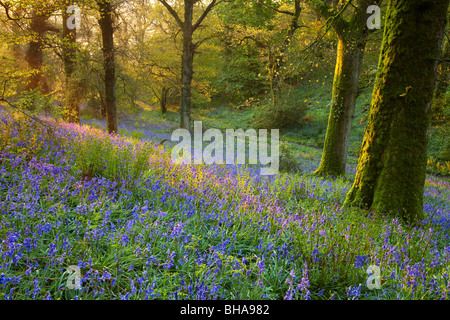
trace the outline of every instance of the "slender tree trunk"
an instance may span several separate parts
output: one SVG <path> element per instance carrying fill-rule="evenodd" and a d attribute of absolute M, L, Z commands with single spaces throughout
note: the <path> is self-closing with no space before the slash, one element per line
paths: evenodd
<path fill-rule="evenodd" d="M 182 55 L 181 80 L 180 114 L 180 127 L 191 131 L 191 86 L 194 72 L 193 67 L 193 63 L 196 45 L 193 42 L 193 34 L 217 3 L 217 0 L 212 0 L 200 16 L 195 24 L 193 24 L 193 18 L 194 4 L 198 2 L 198 0 L 184 0 L 184 21 L 182 21 L 175 10 L 164 0 L 157 0 L 164 5 L 171 15 L 172 15 L 183 32 L 183 51 Z"/>
<path fill-rule="evenodd" d="M 185 0 L 183 34 L 183 42 L 182 65 L 181 89 L 180 108 L 180 127 L 189 130 L 191 129 L 191 119 L 190 115 L 191 105 L 191 85 L 194 72 L 193 68 L 194 50 L 194 46 L 192 42 L 193 36 L 193 12 L 194 0 Z"/>
<path fill-rule="evenodd" d="M 112 17 L 112 9 L 110 0 L 99 0 L 98 2 L 100 14 L 99 24 L 101 29 L 103 45 L 103 53 L 105 76 L 105 95 L 107 126 L 108 133 L 117 133 L 118 127 L 116 93 L 115 63 L 114 42 L 113 35 L 114 33 Z"/>
<path fill-rule="evenodd" d="M 449 0 L 418 0 L 414 1 L 400 0 L 390 0 L 388 7 L 378 74 L 373 94 L 369 120 L 365 133 L 354 183 L 346 198 L 346 205 L 354 205 L 364 208 L 368 208 L 378 213 L 386 213 L 398 215 L 408 223 L 418 223 L 423 217 L 423 193 L 426 174 L 427 131 L 429 123 L 430 109 L 435 85 L 437 64 L 443 37 Z"/>
<path fill-rule="evenodd" d="M 316 174 L 327 176 L 337 176 L 345 174 L 348 148 L 358 91 L 358 82 L 364 55 L 365 41 L 358 43 L 349 43 L 339 39 L 338 48 L 337 60 L 334 79 L 331 107 L 321 163 L 319 167 L 316 171 Z"/>
<path fill-rule="evenodd" d="M 170 89 L 163 86 L 162 90 L 161 91 L 161 98 L 160 102 L 161 110 L 162 114 L 165 114 L 167 111 L 167 105 L 168 93 Z"/>
<path fill-rule="evenodd" d="M 65 105 L 67 112 L 67 121 L 77 123 L 79 122 L 79 103 L 76 90 L 76 82 L 74 72 L 75 72 L 77 51 L 76 44 L 76 38 L 77 36 L 76 29 L 69 29 L 67 22 L 70 15 L 66 13 L 66 8 L 63 8 L 63 58 L 65 74 Z M 66 0 L 65 5 L 66 7 L 70 6 L 73 2 L 72 0 Z"/>

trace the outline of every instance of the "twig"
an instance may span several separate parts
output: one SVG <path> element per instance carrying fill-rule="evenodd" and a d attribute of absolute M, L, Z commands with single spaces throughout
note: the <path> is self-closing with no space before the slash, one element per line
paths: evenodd
<path fill-rule="evenodd" d="M 24 111 L 19 107 L 13 104 L 2 96 L 1 98 L 0 96 L 0 102 L 4 102 L 11 107 L 17 110 L 28 117 L 40 124 L 46 127 L 46 128 L 50 128 L 50 127 L 47 123 L 36 117 L 27 113 Z"/>
<path fill-rule="evenodd" d="M 283 14 L 287 14 L 288 15 L 294 16 L 294 13 L 289 11 L 281 10 L 272 6 L 268 5 L 262 1 L 260 0 L 257 3 L 276 12 Z"/>

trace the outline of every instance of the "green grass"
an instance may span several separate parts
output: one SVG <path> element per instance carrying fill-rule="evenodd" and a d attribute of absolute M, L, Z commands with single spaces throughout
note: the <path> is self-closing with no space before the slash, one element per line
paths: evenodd
<path fill-rule="evenodd" d="M 291 94 L 298 100 L 308 104 L 308 110 L 303 123 L 297 126 L 280 130 L 280 140 L 293 143 L 293 147 L 296 148 L 295 144 L 299 144 L 317 148 L 323 148 L 330 109 L 329 104 L 331 97 L 331 80 L 327 80 L 323 83 L 311 82 L 306 81 L 292 90 Z M 195 110 L 192 118 L 202 121 L 207 128 L 249 129 L 254 127 L 255 119 L 259 109 L 259 105 L 252 105 L 240 110 L 221 101 L 222 105 L 218 104 L 202 110 Z M 450 146 L 448 136 L 448 124 L 430 126 L 428 156 L 433 165 L 428 168 L 428 173 L 450 175 L 450 170 L 447 166 L 450 161 Z M 349 142 L 349 163 L 354 163 L 359 154 L 368 118 L 372 93 L 372 87 L 364 88 L 357 100 L 354 117 L 353 125 Z"/>

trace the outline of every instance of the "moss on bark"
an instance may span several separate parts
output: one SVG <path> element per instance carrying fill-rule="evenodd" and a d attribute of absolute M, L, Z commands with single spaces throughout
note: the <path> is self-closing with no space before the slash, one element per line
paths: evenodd
<path fill-rule="evenodd" d="M 391 0 L 389 4 L 379 65 L 379 71 L 375 85 L 368 124 L 366 129 L 354 183 L 346 198 L 346 205 L 355 205 L 381 213 L 399 214 L 406 222 L 416 223 L 423 218 L 423 191 L 426 173 L 427 132 L 431 105 L 435 83 L 437 61 L 433 57 L 438 57 L 446 22 L 446 16 L 449 0 L 438 0 L 434 1 L 424 0 L 411 1 L 401 0 Z"/>
<path fill-rule="evenodd" d="M 330 114 L 329 116 L 327 130 L 321 162 L 316 174 L 324 176 L 337 176 L 345 174 L 346 170 L 346 163 L 349 141 L 358 91 L 358 81 L 364 54 L 365 41 L 357 43 L 355 42 L 346 42 L 340 38 L 338 46 L 338 53 L 334 80 Z"/>
<path fill-rule="evenodd" d="M 376 4 L 381 1 L 363 0 L 357 0 L 353 6 L 353 12 L 350 19 L 346 20 L 343 16 L 343 11 L 333 13 L 332 25 L 339 40 L 335 74 L 333 85 L 333 92 L 327 130 L 321 162 L 315 173 L 324 176 L 337 176 L 345 174 L 346 170 L 346 163 L 350 136 L 358 92 L 358 82 L 364 55 L 364 51 L 366 44 L 369 32 L 366 26 L 367 14 L 367 9 L 369 5 Z M 326 18 L 330 11 L 325 3 L 318 1 L 308 1 L 318 13 Z"/>

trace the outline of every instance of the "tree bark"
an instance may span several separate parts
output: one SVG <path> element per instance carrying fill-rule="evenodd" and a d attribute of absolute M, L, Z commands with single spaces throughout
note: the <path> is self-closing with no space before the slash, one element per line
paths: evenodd
<path fill-rule="evenodd" d="M 74 3 L 72 0 L 65 0 L 65 8 L 62 9 L 63 15 L 63 58 L 65 74 L 65 105 L 67 112 L 67 121 L 70 122 L 79 123 L 79 102 L 76 90 L 76 86 L 77 86 L 74 73 L 75 73 L 77 51 L 76 44 L 77 33 L 75 28 L 71 29 L 67 26 L 67 22 L 70 16 L 66 11 L 67 7 Z"/>
<path fill-rule="evenodd" d="M 107 123 L 107 127 L 108 133 L 118 133 L 117 107 L 116 96 L 115 60 L 114 43 L 114 33 L 112 17 L 112 9 L 110 0 L 99 0 L 98 3 L 100 15 L 99 24 L 101 29 L 103 46 L 103 54 L 105 77 L 105 104 Z"/>
<path fill-rule="evenodd" d="M 50 92 L 50 90 L 46 76 L 43 70 L 43 66 L 44 62 L 43 57 L 43 38 L 46 31 L 48 31 L 48 26 L 47 21 L 49 16 L 41 13 L 34 9 L 29 27 L 30 31 L 34 33 L 34 38 L 29 43 L 25 55 L 25 59 L 28 64 L 29 68 L 33 70 L 33 74 L 29 77 L 27 85 L 27 90 L 33 90 L 37 89 L 46 94 Z"/>
<path fill-rule="evenodd" d="M 181 80 L 180 114 L 180 127 L 191 131 L 191 88 L 194 71 L 193 67 L 193 63 L 196 45 L 193 42 L 193 34 L 216 4 L 216 0 L 212 0 L 195 23 L 193 25 L 193 14 L 194 4 L 198 2 L 198 0 L 184 0 L 184 21 L 181 20 L 175 10 L 164 0 L 159 0 L 160 3 L 164 5 L 171 15 L 172 15 L 183 32 L 183 51 L 182 55 Z"/>
<path fill-rule="evenodd" d="M 168 96 L 170 88 L 163 86 L 161 92 L 161 99 L 160 101 L 161 111 L 163 115 L 166 114 L 167 110 L 167 104 Z"/>
<path fill-rule="evenodd" d="M 414 1 L 400 0 L 390 0 L 388 9 L 378 73 L 373 94 L 369 120 L 365 133 L 354 183 L 346 198 L 345 204 L 367 208 L 377 213 L 395 214 L 410 224 L 417 224 L 423 217 L 423 193 L 426 174 L 427 131 L 429 123 L 431 103 L 435 86 L 437 64 L 446 23 L 446 17 L 449 0 L 418 0 Z"/>
<path fill-rule="evenodd" d="M 322 157 L 319 167 L 316 171 L 316 174 L 326 176 L 337 176 L 345 174 L 349 143 L 358 92 L 358 82 L 364 55 L 365 40 L 361 43 L 348 43 L 340 39 L 338 45 L 338 49 L 337 60 L 333 85 L 333 89 L 331 107 Z"/>
<path fill-rule="evenodd" d="M 353 5 L 354 9 L 354 13 L 349 20 L 345 20 L 343 16 L 346 6 L 340 11 L 328 3 L 317 0 L 306 0 L 316 12 L 325 19 L 329 20 L 338 38 L 338 48 L 332 96 L 331 107 L 322 157 L 321 162 L 315 173 L 324 176 L 339 176 L 346 173 L 346 166 L 349 142 L 357 97 L 358 97 L 358 81 L 364 56 L 364 52 L 369 32 L 367 28 L 367 9 L 369 5 L 376 4 L 382 1 L 380 0 L 375 1 L 369 0 L 358 0 Z"/>
<path fill-rule="evenodd" d="M 183 42 L 182 65 L 181 90 L 180 105 L 180 128 L 191 130 L 191 118 L 190 114 L 191 106 L 191 85 L 194 72 L 193 68 L 194 50 L 194 46 L 192 42 L 193 34 L 193 12 L 194 0 L 185 0 L 183 32 Z"/>

